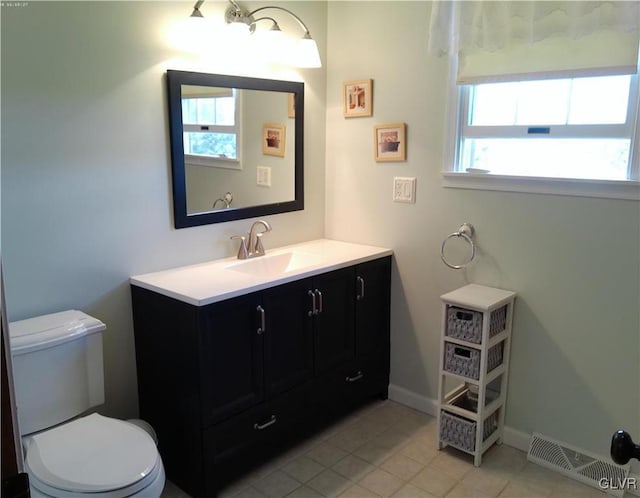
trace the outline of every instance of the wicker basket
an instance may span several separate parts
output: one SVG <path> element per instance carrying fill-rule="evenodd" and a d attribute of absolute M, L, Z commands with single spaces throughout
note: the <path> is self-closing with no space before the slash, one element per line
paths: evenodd
<path fill-rule="evenodd" d="M 447 318 L 446 335 L 458 339 L 480 344 L 482 335 L 482 325 L 483 313 L 478 311 L 469 310 L 452 306 L 447 306 Z"/>
<path fill-rule="evenodd" d="M 507 304 L 491 312 L 490 316 L 489 337 L 491 338 L 497 334 L 505 330 L 506 326 L 507 314 Z"/>
<path fill-rule="evenodd" d="M 482 341 L 483 312 L 452 306 L 447 306 L 447 313 L 446 336 L 478 344 Z M 507 305 L 502 307 L 491 312 L 490 316 L 489 335 L 490 338 L 502 331 L 506 328 Z"/>
<path fill-rule="evenodd" d="M 479 381 L 480 375 L 480 350 L 470 347 L 445 342 L 444 363 L 444 370 L 457 375 L 474 379 Z M 503 342 L 500 342 L 488 350 L 487 365 L 487 373 L 491 371 L 502 364 L 503 356 Z"/>
<path fill-rule="evenodd" d="M 442 410 L 440 419 L 439 436 L 441 441 L 462 450 L 469 452 L 474 452 L 477 426 L 477 422 L 459 416 Z M 483 426 L 483 441 L 489 438 L 498 428 L 498 414 L 499 410 L 495 410 L 490 416 L 485 419 Z"/>

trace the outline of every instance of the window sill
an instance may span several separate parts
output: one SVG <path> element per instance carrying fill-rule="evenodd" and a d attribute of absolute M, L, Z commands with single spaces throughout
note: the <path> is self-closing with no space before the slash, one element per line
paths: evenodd
<path fill-rule="evenodd" d="M 203 156 L 189 154 L 185 154 L 185 163 L 188 165 L 212 167 L 227 169 L 242 170 L 242 165 L 240 160 L 221 157 Z"/>
<path fill-rule="evenodd" d="M 442 172 L 443 180 L 442 185 L 447 188 L 456 188 L 482 190 L 515 192 L 603 198 L 640 201 L 640 182 L 634 181 L 596 180 L 514 176 L 487 174 L 476 174 L 461 172 Z"/>

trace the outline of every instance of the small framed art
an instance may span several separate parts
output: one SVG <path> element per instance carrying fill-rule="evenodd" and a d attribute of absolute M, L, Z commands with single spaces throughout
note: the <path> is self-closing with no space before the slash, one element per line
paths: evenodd
<path fill-rule="evenodd" d="M 285 132 L 286 128 L 284 124 L 265 123 L 263 124 L 262 139 L 262 148 L 263 154 L 284 157 L 285 153 L 285 139 L 286 141 Z"/>
<path fill-rule="evenodd" d="M 372 116 L 372 79 L 359 80 L 347 81 L 343 83 L 343 115 L 346 117 L 359 117 Z"/>
<path fill-rule="evenodd" d="M 406 161 L 406 123 L 394 123 L 390 124 L 375 125 L 374 130 L 374 153 L 375 161 L 379 162 Z"/>

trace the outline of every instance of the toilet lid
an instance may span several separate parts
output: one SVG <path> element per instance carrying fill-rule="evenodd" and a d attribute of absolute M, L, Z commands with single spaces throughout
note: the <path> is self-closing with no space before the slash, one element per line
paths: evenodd
<path fill-rule="evenodd" d="M 77 492 L 100 492 L 126 487 L 146 477 L 155 467 L 159 456 L 152 438 L 142 429 L 126 422 L 101 416 L 97 414 L 92 414 L 33 436 L 28 444 L 26 463 L 36 478 L 47 485 L 58 489 Z"/>

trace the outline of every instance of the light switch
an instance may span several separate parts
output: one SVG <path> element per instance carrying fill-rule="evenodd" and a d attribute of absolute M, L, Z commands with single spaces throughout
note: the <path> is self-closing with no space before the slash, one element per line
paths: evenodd
<path fill-rule="evenodd" d="M 411 203 L 415 203 L 416 177 L 394 177 L 393 190 L 393 201 L 398 202 Z"/>
<path fill-rule="evenodd" d="M 262 186 L 271 187 L 271 167 L 263 166 L 257 166 L 257 185 Z"/>

